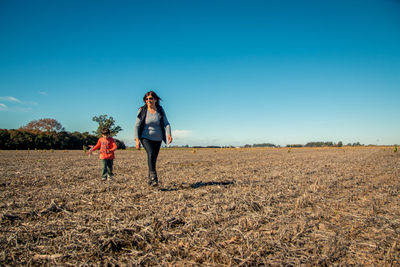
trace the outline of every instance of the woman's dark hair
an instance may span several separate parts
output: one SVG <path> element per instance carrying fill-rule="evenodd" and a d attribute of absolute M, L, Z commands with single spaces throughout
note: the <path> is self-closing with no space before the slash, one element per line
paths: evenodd
<path fill-rule="evenodd" d="M 146 99 L 148 96 L 152 96 L 156 101 L 155 105 L 158 106 L 160 106 L 159 102 L 162 100 L 154 91 L 150 91 L 146 93 L 143 98 L 144 103 L 146 103 Z"/>

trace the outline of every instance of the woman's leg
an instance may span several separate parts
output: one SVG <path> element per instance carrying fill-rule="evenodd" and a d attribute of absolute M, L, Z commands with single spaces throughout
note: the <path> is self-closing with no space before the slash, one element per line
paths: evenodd
<path fill-rule="evenodd" d="M 147 153 L 148 164 L 149 172 L 149 183 L 153 183 L 153 181 L 157 183 L 156 163 L 159 152 L 161 145 L 161 141 L 153 141 L 146 139 L 141 139 L 141 141 Z"/>

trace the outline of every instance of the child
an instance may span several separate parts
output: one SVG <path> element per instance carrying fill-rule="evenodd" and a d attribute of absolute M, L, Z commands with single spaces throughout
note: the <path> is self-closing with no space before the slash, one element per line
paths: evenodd
<path fill-rule="evenodd" d="M 117 148 L 117 146 L 114 140 L 110 135 L 110 130 L 107 128 L 103 128 L 102 132 L 102 136 L 98 141 L 96 145 L 90 149 L 88 154 L 100 148 L 100 158 L 102 166 L 102 177 L 103 181 L 107 181 L 107 176 L 109 181 L 113 180 L 112 179 L 113 173 L 112 171 L 113 167 L 114 152 Z"/>

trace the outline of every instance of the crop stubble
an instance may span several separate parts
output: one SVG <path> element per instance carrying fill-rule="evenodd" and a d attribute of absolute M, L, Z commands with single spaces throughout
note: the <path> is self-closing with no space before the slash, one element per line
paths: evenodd
<path fill-rule="evenodd" d="M 215 266 L 236 265 L 400 265 L 400 155 L 389 148 L 290 149 L 252 149 L 167 149 L 160 152 L 158 166 L 161 183 L 158 190 L 146 186 L 146 156 L 144 151 L 117 151 L 114 164 L 115 180 L 108 184 L 101 182 L 98 156 L 87 157 L 82 151 L 0 151 L 0 213 L 1 217 L 0 265 L 30 264 L 95 265 L 103 264 L 120 265 L 211 265 Z"/>

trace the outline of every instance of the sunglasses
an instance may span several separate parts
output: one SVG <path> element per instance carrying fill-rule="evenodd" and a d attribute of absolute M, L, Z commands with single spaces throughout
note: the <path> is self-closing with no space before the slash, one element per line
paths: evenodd
<path fill-rule="evenodd" d="M 146 100 L 153 100 L 155 98 L 151 97 L 147 97 L 149 98 L 146 98 Z"/>

